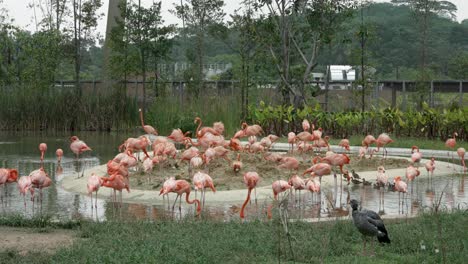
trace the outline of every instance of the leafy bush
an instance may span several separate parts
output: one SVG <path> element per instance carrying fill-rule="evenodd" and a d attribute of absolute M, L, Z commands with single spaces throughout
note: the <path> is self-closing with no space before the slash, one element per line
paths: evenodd
<path fill-rule="evenodd" d="M 303 119 L 307 119 L 313 123 L 316 128 L 321 127 L 329 134 L 339 137 L 348 137 L 352 135 L 379 134 L 383 132 L 390 133 L 398 136 L 419 137 L 423 137 L 431 139 L 438 138 L 445 139 L 452 136 L 452 132 L 457 132 L 460 138 L 464 140 L 468 140 L 468 107 L 440 110 L 428 107 L 428 105 L 424 103 L 421 112 L 413 109 L 405 112 L 398 109 L 390 107 L 363 112 L 324 112 L 318 104 L 315 108 L 308 106 L 301 109 L 296 109 L 291 106 L 287 107 L 281 105 L 275 106 L 267 105 L 262 101 L 258 107 L 253 105 L 248 106 L 248 116 L 249 122 L 260 124 L 267 133 L 273 133 L 279 135 L 284 135 L 291 131 L 297 132 L 302 130 L 301 123 Z"/>

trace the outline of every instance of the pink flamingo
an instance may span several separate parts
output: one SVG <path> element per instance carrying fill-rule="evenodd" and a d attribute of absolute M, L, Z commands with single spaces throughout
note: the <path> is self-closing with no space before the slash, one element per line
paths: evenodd
<path fill-rule="evenodd" d="M 278 200 L 278 194 L 279 194 L 288 190 L 292 188 L 291 185 L 289 185 L 287 181 L 282 180 L 278 180 L 272 183 L 272 188 L 274 196 L 274 200 Z M 272 214 L 271 210 L 273 205 L 272 203 L 268 208 L 267 211 L 267 215 L 270 220 L 272 218 Z"/>
<path fill-rule="evenodd" d="M 242 169 L 243 165 L 243 164 L 240 158 L 240 153 L 238 153 L 237 156 L 237 160 L 233 161 L 232 166 L 233 169 L 236 174 Z"/>
<path fill-rule="evenodd" d="M 275 152 L 269 152 L 264 155 L 264 159 L 270 161 L 279 163 L 282 159 L 284 157 L 280 154 Z"/>
<path fill-rule="evenodd" d="M 42 189 L 50 186 L 52 182 L 52 181 L 48 176 L 43 167 L 41 167 L 41 168 L 31 172 L 29 175 L 30 179 L 31 177 L 32 186 L 39 189 L 40 196 L 39 197 L 42 206 L 43 197 L 42 193 Z"/>
<path fill-rule="evenodd" d="M 299 162 L 296 158 L 292 157 L 283 157 L 280 162 L 280 165 L 278 165 L 278 169 L 279 168 L 289 169 L 291 175 L 292 171 L 293 170 L 297 171 L 299 167 Z"/>
<path fill-rule="evenodd" d="M 433 173 L 436 167 L 435 166 L 435 159 L 433 156 L 430 160 L 425 163 L 425 167 L 427 171 L 428 175 L 429 182 L 431 187 L 430 187 L 432 190 L 432 179 Z"/>
<path fill-rule="evenodd" d="M 461 164 L 463 167 L 463 171 L 466 171 L 467 169 L 465 163 L 465 156 L 466 150 L 463 148 L 461 147 L 457 149 L 457 153 L 459 157 L 461 160 Z"/>
<path fill-rule="evenodd" d="M 44 157 L 45 155 L 46 150 L 47 152 L 47 147 L 46 143 L 40 143 L 39 145 L 39 149 L 41 154 L 40 161 L 41 159 L 41 164 L 43 164 Z"/>
<path fill-rule="evenodd" d="M 384 208 L 384 192 L 382 187 L 383 187 L 387 186 L 388 182 L 388 177 L 385 173 L 385 169 L 383 166 L 379 166 L 377 169 L 377 185 L 380 191 L 380 200 L 379 209 L 381 205 L 382 207 L 380 208 Z"/>
<path fill-rule="evenodd" d="M 255 124 L 250 126 L 245 122 L 243 122 L 241 126 L 243 131 L 244 131 L 246 137 L 247 136 L 252 136 L 261 135 L 263 132 L 262 128 L 258 125 Z"/>
<path fill-rule="evenodd" d="M 86 151 L 91 151 L 92 149 L 88 147 L 86 143 L 78 138 L 77 136 L 72 136 L 70 139 L 71 142 L 70 147 L 71 150 L 76 156 L 78 158 L 80 154 Z"/>
<path fill-rule="evenodd" d="M 315 142 L 313 146 L 317 148 L 318 148 L 319 153 L 321 150 L 321 148 L 327 148 L 327 151 L 330 151 L 330 146 L 328 142 L 329 142 L 329 136 L 325 136 L 324 138 L 320 138 L 317 140 Z"/>
<path fill-rule="evenodd" d="M 305 189 L 306 187 L 305 182 L 301 177 L 296 174 L 295 174 L 289 179 L 288 184 L 291 185 L 294 189 L 295 198 L 298 190 L 299 192 L 299 202 L 300 204 L 301 196 L 301 190 Z"/>
<path fill-rule="evenodd" d="M 9 183 L 16 182 L 18 178 L 18 172 L 16 169 L 12 169 L 0 168 L 0 185 L 3 185 L 5 196 L 7 193 L 7 188 L 6 184 Z M 3 194 L 1 194 L 1 197 L 3 202 Z"/>
<path fill-rule="evenodd" d="M 202 206 L 204 209 L 205 201 L 205 188 L 210 188 L 214 194 L 216 190 L 214 186 L 213 180 L 208 174 L 201 172 L 196 172 L 193 177 L 193 181 L 192 181 L 195 187 L 195 191 L 196 193 L 198 189 L 199 190 L 201 191 L 201 198 L 203 206 Z M 195 193 L 195 197 L 196 199 L 196 195 Z"/>
<path fill-rule="evenodd" d="M 321 187 L 321 185 L 319 181 L 312 176 L 311 178 L 307 180 L 306 187 L 306 189 L 310 191 L 312 194 L 317 193 L 317 195 L 319 195 Z"/>
<path fill-rule="evenodd" d="M 372 154 L 379 151 L 381 147 L 383 148 L 383 152 L 382 156 L 385 158 L 388 154 L 388 153 L 385 146 L 393 142 L 394 142 L 389 136 L 388 134 L 384 133 L 383 133 L 379 135 L 375 142 L 377 147 L 372 153 L 371 151 L 371 157 L 372 159 Z"/>
<path fill-rule="evenodd" d="M 294 147 L 296 136 L 297 135 L 293 132 L 289 132 L 288 135 L 288 143 L 290 148 L 290 152 L 293 152 L 294 151 Z"/>
<path fill-rule="evenodd" d="M 412 182 L 411 185 L 411 193 L 413 193 L 413 180 L 414 181 L 416 177 L 420 175 L 420 171 L 412 165 L 409 165 L 406 169 L 406 179 L 410 182 Z"/>
<path fill-rule="evenodd" d="M 257 172 L 246 172 L 245 174 L 244 172 L 243 178 L 244 182 L 248 189 L 248 192 L 247 197 L 242 206 L 240 213 L 240 218 L 242 219 L 246 218 L 245 217 L 244 211 L 247 204 L 250 200 L 250 197 L 252 189 L 255 189 L 256 191 L 256 186 L 260 179 L 260 178 Z M 255 201 L 257 201 L 256 199 L 255 197 Z M 256 198 L 256 193 L 255 196 Z"/>
<path fill-rule="evenodd" d="M 172 132 L 167 138 L 177 143 L 179 143 L 183 144 L 187 146 L 188 142 L 188 141 L 190 138 L 186 136 L 191 132 L 187 132 L 184 134 L 181 129 L 174 129 Z"/>
<path fill-rule="evenodd" d="M 309 121 L 306 119 L 305 118 L 302 122 L 302 125 L 303 131 L 309 131 L 309 130 L 311 127 Z"/>
<path fill-rule="evenodd" d="M 177 194 L 177 196 L 172 207 L 173 212 L 177 201 L 177 200 L 180 196 L 179 203 L 179 211 L 181 211 L 181 202 L 182 198 L 181 197 L 185 192 L 186 196 L 186 201 L 188 204 L 192 204 L 196 203 L 197 205 L 197 210 L 196 208 L 197 213 L 196 216 L 199 216 L 201 209 L 200 201 L 197 199 L 195 199 L 191 201 L 189 200 L 189 196 L 191 191 L 191 187 L 189 183 L 187 181 L 183 180 L 176 180 L 175 183 L 175 187 L 169 192 L 173 192 Z"/>
<path fill-rule="evenodd" d="M 175 191 L 176 183 L 174 176 L 169 178 L 164 181 L 163 186 L 160 191 L 160 196 L 163 195 L 163 203 L 164 201 L 164 197 L 167 196 L 168 204 L 168 210 L 169 208 L 169 198 L 168 193 L 173 191 L 174 189 Z"/>
<path fill-rule="evenodd" d="M 202 121 L 200 117 L 196 117 L 194 120 L 194 123 L 199 125 L 198 126 L 196 129 L 196 130 L 195 134 L 197 138 L 202 138 L 206 133 L 210 133 L 216 136 L 221 134 L 217 131 L 217 130 L 211 127 L 202 127 L 201 129 L 202 123 Z"/>
<path fill-rule="evenodd" d="M 418 163 L 420 162 L 422 158 L 422 154 L 419 149 L 420 148 L 416 146 L 412 146 L 412 152 L 411 150 L 412 156 L 411 154 L 411 159 L 413 163 L 414 165 L 414 163 Z"/>
<path fill-rule="evenodd" d="M 217 131 L 219 135 L 223 135 L 225 130 L 224 124 L 221 122 L 217 122 L 213 123 L 213 125 L 214 130 L 216 130 Z"/>
<path fill-rule="evenodd" d="M 339 146 L 343 148 L 349 152 L 350 150 L 350 143 L 348 139 L 343 139 L 339 142 L 338 146 Z"/>
<path fill-rule="evenodd" d="M 453 133 L 453 138 L 450 138 L 446 140 L 445 145 L 447 147 L 451 149 L 454 149 L 456 145 L 456 138 L 458 135 L 458 133 L 456 132 Z M 452 152 L 452 163 L 454 163 L 454 157 Z M 448 152 L 448 158 L 450 158 L 450 152 Z"/>
<path fill-rule="evenodd" d="M 362 144 L 362 146 L 365 147 L 367 153 L 368 150 L 369 152 L 369 149 L 370 145 L 376 143 L 376 140 L 374 136 L 372 135 L 368 135 L 363 139 Z M 372 150 L 371 152 L 371 158 L 372 156 Z M 365 159 L 365 154 L 364 157 Z"/>
<path fill-rule="evenodd" d="M 90 177 L 89 177 L 87 181 L 87 185 L 88 195 L 90 195 L 91 201 L 91 208 L 93 208 L 93 203 L 92 193 L 95 192 L 95 205 L 94 207 L 97 208 L 97 194 L 99 189 L 103 183 L 103 180 L 98 176 L 94 173 L 92 173 Z"/>
<path fill-rule="evenodd" d="M 32 185 L 31 177 L 29 176 L 21 176 L 18 181 L 18 186 L 17 184 L 20 194 L 23 196 L 24 200 L 24 205 L 26 208 L 26 198 L 25 198 L 28 191 L 30 192 L 31 197 L 31 201 L 34 201 L 34 189 Z"/>
<path fill-rule="evenodd" d="M 308 174 L 310 173 L 312 177 L 319 176 L 320 182 L 321 184 L 321 180 L 322 176 L 329 175 L 331 174 L 332 170 L 332 168 L 330 164 L 326 163 L 317 163 L 312 166 L 305 171 L 304 171 L 303 175 Z"/>
<path fill-rule="evenodd" d="M 139 111 L 140 119 L 142 127 L 145 132 L 145 133 L 149 134 L 153 134 L 153 135 L 157 136 L 158 134 L 157 130 L 153 127 L 149 125 L 145 125 L 144 122 L 142 109 L 140 107 Z"/>
<path fill-rule="evenodd" d="M 60 165 L 61 161 L 62 157 L 63 157 L 63 150 L 60 148 L 56 150 L 57 161 Z"/>
<path fill-rule="evenodd" d="M 404 194 L 407 193 L 407 184 L 403 181 L 401 180 L 401 176 L 396 176 L 394 179 L 394 184 L 395 192 L 396 190 L 399 194 L 399 211 L 400 209 L 400 196 L 402 192 L 403 194 L 403 199 L 404 201 Z M 401 203 L 401 211 L 403 214 L 403 201 Z"/>
<path fill-rule="evenodd" d="M 149 156 L 146 150 L 146 148 L 151 144 L 146 136 L 141 136 L 137 138 L 128 138 L 123 144 L 119 146 L 119 150 L 123 150 L 123 149 L 132 151 L 133 152 L 139 151 L 143 151 L 145 155 L 145 156 L 149 158 Z"/>
<path fill-rule="evenodd" d="M 321 162 L 327 163 L 333 166 L 338 166 L 340 169 L 341 174 L 346 176 L 349 185 L 350 179 L 351 181 L 348 170 L 347 172 L 343 171 L 343 166 L 350 163 L 350 157 L 345 154 L 332 154 L 321 159 L 320 158 Z M 342 192 L 342 187 L 343 177 L 340 177 L 340 204 L 341 206 Z M 334 173 L 335 187 L 336 189 L 337 185 L 337 182 L 336 173 Z"/>
<path fill-rule="evenodd" d="M 101 187 L 102 186 L 114 189 L 113 190 L 113 198 L 114 202 L 117 202 L 116 191 L 119 191 L 120 195 L 120 198 L 119 207 L 122 207 L 123 202 L 122 195 L 122 190 L 125 189 L 129 192 L 130 192 L 129 186 L 129 182 L 128 177 L 124 177 L 123 175 L 117 173 L 115 174 L 114 174 L 109 177 L 101 177 L 102 181 Z"/>

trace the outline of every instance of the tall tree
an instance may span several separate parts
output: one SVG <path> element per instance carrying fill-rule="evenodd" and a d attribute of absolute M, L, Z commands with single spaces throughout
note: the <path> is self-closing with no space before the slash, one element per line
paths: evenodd
<path fill-rule="evenodd" d="M 95 35 L 93 34 L 93 30 L 97 25 L 97 21 L 103 14 L 97 14 L 97 10 L 102 6 L 102 0 L 73 0 L 73 38 L 74 56 L 73 54 L 75 77 L 76 87 L 78 95 L 81 96 L 80 80 L 81 60 L 82 55 L 82 51 L 85 47 L 90 45 L 94 40 Z"/>
<path fill-rule="evenodd" d="M 191 32 L 195 35 L 196 41 L 194 48 L 188 56 L 194 58 L 194 65 L 196 74 L 193 76 L 195 81 L 194 94 L 197 98 L 202 89 L 204 77 L 203 67 L 204 63 L 205 45 L 204 41 L 207 33 L 208 33 L 208 26 L 214 23 L 222 21 L 224 15 L 222 8 L 224 5 L 224 0 L 185 0 L 178 4 L 174 4 L 175 9 L 171 11 L 179 18 L 182 19 L 187 27 L 187 31 Z M 187 35 L 187 32 L 183 33 Z"/>
<path fill-rule="evenodd" d="M 291 93 L 293 97 L 292 103 L 298 108 L 305 103 L 305 90 L 306 86 L 310 80 L 312 71 L 317 65 L 318 56 L 322 47 L 336 41 L 336 34 L 343 21 L 353 13 L 349 12 L 356 7 L 357 1 L 353 0 L 304 0 L 300 1 L 286 0 L 257 0 L 257 6 L 259 10 L 266 7 L 268 11 L 267 15 L 260 17 L 263 21 L 263 28 L 256 31 L 260 33 L 260 38 L 263 44 L 269 51 L 273 59 L 281 81 L 280 88 L 283 100 L 283 104 L 291 104 Z M 300 68 L 301 73 L 296 76 L 291 76 L 291 65 L 295 55 L 297 58 L 297 63 L 295 68 Z"/>
<path fill-rule="evenodd" d="M 243 3 L 243 7 L 242 11 L 236 10 L 234 14 L 230 15 L 231 19 L 227 23 L 217 24 L 211 28 L 210 32 L 215 36 L 220 39 L 233 51 L 240 57 L 240 70 L 236 77 L 240 80 L 241 96 L 242 119 L 246 119 L 249 94 L 249 88 L 251 84 L 251 77 L 252 71 L 251 67 L 252 61 L 256 53 L 258 46 L 255 41 L 255 21 L 253 15 L 254 10 L 252 4 L 253 0 L 245 0 Z"/>

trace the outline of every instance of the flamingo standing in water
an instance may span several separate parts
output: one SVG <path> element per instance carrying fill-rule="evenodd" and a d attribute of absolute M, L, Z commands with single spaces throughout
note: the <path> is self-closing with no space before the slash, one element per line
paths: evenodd
<path fill-rule="evenodd" d="M 30 192 L 31 197 L 31 201 L 33 201 L 34 197 L 34 189 L 32 185 L 31 177 L 29 176 L 21 176 L 18 181 L 18 186 L 17 184 L 20 194 L 23 196 L 24 200 L 24 205 L 26 210 L 26 198 L 25 198 L 28 191 Z"/>
<path fill-rule="evenodd" d="M 93 202 L 92 193 L 95 192 L 95 203 L 94 207 L 97 208 L 97 194 L 99 189 L 103 183 L 103 180 L 98 176 L 94 173 L 92 173 L 90 177 L 89 177 L 87 181 L 87 185 L 88 195 L 90 195 L 91 201 L 91 208 L 93 208 Z"/>
<path fill-rule="evenodd" d="M 401 180 L 401 176 L 396 176 L 394 179 L 394 184 L 395 192 L 396 190 L 399 194 L 399 211 L 400 209 L 400 196 L 402 192 L 403 194 L 403 199 L 404 201 L 404 194 L 407 193 L 407 184 L 403 181 Z M 403 214 L 403 201 L 401 203 L 401 211 Z"/>
<path fill-rule="evenodd" d="M 169 198 L 168 193 L 173 191 L 174 190 L 176 186 L 176 182 L 174 177 L 169 177 L 171 178 L 166 179 L 164 183 L 163 182 L 163 187 L 161 188 L 160 193 L 159 195 L 163 195 L 163 202 L 165 201 L 164 197 L 167 196 L 168 204 L 168 210 L 169 208 Z"/>
<path fill-rule="evenodd" d="M 432 179 L 433 173 L 435 169 L 435 159 L 433 156 L 430 160 L 425 163 L 425 167 L 427 171 L 428 174 L 429 184 L 431 186 L 430 188 L 432 189 Z"/>
<path fill-rule="evenodd" d="M 411 182 L 411 195 L 413 191 L 413 183 L 416 177 L 420 175 L 420 171 L 415 167 L 413 165 L 409 165 L 406 170 L 406 179 Z"/>
<path fill-rule="evenodd" d="M 86 151 L 91 151 L 92 149 L 88 147 L 86 143 L 78 138 L 77 136 L 72 136 L 70 139 L 71 142 L 70 147 L 71 150 L 76 156 L 78 158 L 80 154 Z"/>
<path fill-rule="evenodd" d="M 56 150 L 57 161 L 60 165 L 61 161 L 62 157 L 63 157 L 63 150 L 60 148 Z"/>
<path fill-rule="evenodd" d="M 295 198 L 297 196 L 296 194 L 298 190 L 299 192 L 299 204 L 300 206 L 301 196 L 301 190 L 305 189 L 306 187 L 306 185 L 304 181 L 301 177 L 296 174 L 295 174 L 289 179 L 288 184 L 291 185 L 294 189 Z"/>
<path fill-rule="evenodd" d="M 289 182 L 282 180 L 278 180 L 272 183 L 272 188 L 274 196 L 274 200 L 278 200 L 278 196 L 279 194 L 288 190 L 292 188 L 292 186 L 287 183 Z M 272 213 L 271 210 L 273 205 L 272 203 L 268 208 L 267 213 L 269 219 L 273 218 L 272 217 Z"/>
<path fill-rule="evenodd" d="M 3 185 L 4 191 L 0 196 L 2 201 L 3 201 L 3 193 L 7 194 L 7 188 L 6 184 L 9 183 L 16 182 L 18 178 L 18 171 L 15 169 L 10 169 L 0 168 L 0 185 Z"/>
<path fill-rule="evenodd" d="M 453 138 L 450 138 L 446 140 L 445 145 L 447 147 L 451 149 L 454 149 L 456 145 L 456 137 L 458 136 L 457 132 L 454 132 L 453 134 Z M 452 152 L 452 163 L 454 163 L 454 157 Z M 450 150 L 448 153 L 448 158 L 450 158 Z M 446 166 L 449 167 L 449 166 L 450 165 Z"/>
<path fill-rule="evenodd" d="M 43 199 L 42 189 L 50 186 L 52 182 L 52 181 L 48 176 L 43 167 L 41 167 L 41 168 L 31 172 L 29 175 L 31 179 L 32 185 L 34 188 L 38 188 L 40 194 L 39 199 L 41 203 L 41 208 Z"/>
<path fill-rule="evenodd" d="M 143 113 L 142 109 L 140 107 L 139 112 L 141 124 L 142 127 L 145 132 L 146 133 L 152 135 L 150 134 L 157 136 L 158 134 L 157 130 L 153 127 L 149 125 L 146 125 L 144 124 Z"/>
<path fill-rule="evenodd" d="M 213 183 L 213 179 L 207 174 L 202 172 L 196 172 L 193 177 L 193 181 L 192 181 L 195 187 L 195 191 L 196 193 L 199 189 L 201 193 L 201 198 L 203 206 L 202 206 L 204 209 L 205 201 L 205 188 L 210 188 L 215 194 L 216 190 Z M 195 197 L 196 199 L 196 195 L 195 193 Z"/>
<path fill-rule="evenodd" d="M 240 213 L 240 218 L 244 220 L 245 216 L 244 211 L 247 204 L 250 200 L 250 197 L 252 189 L 255 189 L 256 191 L 256 186 L 260 179 L 260 178 L 257 172 L 245 172 L 243 176 L 244 182 L 248 189 L 248 192 L 247 197 L 242 206 Z M 255 196 L 256 198 L 256 193 Z"/>
<path fill-rule="evenodd" d="M 176 180 L 175 183 L 175 187 L 169 192 L 173 192 L 177 194 L 177 196 L 172 207 L 173 212 L 178 198 L 179 200 L 179 211 L 181 211 L 181 203 L 182 197 L 181 197 L 185 192 L 186 196 L 186 201 L 188 204 L 192 204 L 196 203 L 197 207 L 196 212 L 197 210 L 196 216 L 199 216 L 201 209 L 200 201 L 197 199 L 195 199 L 191 201 L 189 200 L 189 196 L 191 191 L 191 187 L 189 183 L 187 181 L 183 180 Z"/>
<path fill-rule="evenodd" d="M 384 189 L 386 185 L 387 187 L 388 181 L 388 177 L 385 173 L 385 169 L 383 166 L 379 166 L 377 169 L 377 185 L 379 189 L 380 193 L 380 200 L 379 209 L 381 204 L 382 207 L 381 207 L 384 211 Z"/>
<path fill-rule="evenodd" d="M 420 162 L 422 158 L 422 154 L 419 149 L 420 148 L 416 146 L 412 146 L 412 152 L 411 150 L 412 156 L 411 154 L 411 159 L 413 163 L 413 164 L 418 163 Z"/>
<path fill-rule="evenodd" d="M 122 199 L 122 190 L 125 189 L 130 193 L 128 177 L 124 177 L 123 175 L 117 173 L 115 174 L 114 174 L 109 177 L 101 177 L 102 181 L 101 187 L 102 186 L 114 189 L 113 190 L 113 198 L 114 202 L 117 202 L 116 191 L 119 191 L 120 195 L 120 198 L 119 207 L 122 207 L 123 202 Z"/>
<path fill-rule="evenodd" d="M 40 160 L 41 162 L 41 166 L 43 163 L 44 158 L 45 154 L 46 150 L 47 152 L 47 147 L 46 143 L 40 143 L 39 145 L 39 149 L 41 154 Z"/>
<path fill-rule="evenodd" d="M 467 169 L 465 163 L 465 156 L 466 150 L 463 148 L 458 148 L 457 151 L 457 153 L 459 157 L 461 160 L 461 164 L 463 167 L 463 171 L 464 173 Z"/>
<path fill-rule="evenodd" d="M 321 184 L 320 183 L 313 175 L 311 178 L 307 180 L 306 187 L 306 189 L 310 191 L 312 194 L 312 200 L 314 200 L 313 194 L 315 193 L 318 195 L 320 195 Z"/>

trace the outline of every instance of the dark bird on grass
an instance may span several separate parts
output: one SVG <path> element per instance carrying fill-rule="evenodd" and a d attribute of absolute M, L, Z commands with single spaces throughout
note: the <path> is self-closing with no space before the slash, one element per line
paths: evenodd
<path fill-rule="evenodd" d="M 380 243 L 390 243 L 387 231 L 382 220 L 378 214 L 374 211 L 368 210 L 363 209 L 359 211 L 358 208 L 358 201 L 353 198 L 350 202 L 352 209 L 352 215 L 354 224 L 358 230 L 363 236 L 363 255 L 365 255 L 366 237 L 369 236 L 374 237 L 375 235 Z M 371 239 L 371 244 L 373 244 L 372 241 Z"/>

